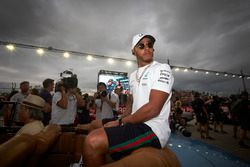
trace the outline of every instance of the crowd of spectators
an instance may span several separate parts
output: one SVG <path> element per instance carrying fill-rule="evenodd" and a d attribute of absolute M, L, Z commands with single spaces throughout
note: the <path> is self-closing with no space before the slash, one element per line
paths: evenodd
<path fill-rule="evenodd" d="M 178 91 L 174 90 L 172 98 L 171 113 L 176 122 L 184 127 L 186 126 L 188 121 L 195 120 L 197 127 L 197 129 L 200 133 L 202 139 L 206 139 L 213 140 L 214 138 L 209 135 L 209 131 L 225 134 L 228 133 L 223 128 L 224 123 L 233 125 L 233 132 L 232 136 L 236 139 L 239 139 L 239 144 L 241 147 L 248 148 L 244 141 L 247 136 L 247 132 L 250 128 L 250 111 L 249 106 L 248 93 L 244 92 L 226 97 L 227 96 L 221 96 L 205 93 L 201 93 L 193 91 Z M 43 88 L 40 90 L 33 88 L 31 89 L 27 80 L 20 83 L 20 91 L 14 90 L 10 93 L 1 95 L 1 101 L 13 101 L 18 102 L 15 114 L 12 121 L 12 125 L 19 126 L 25 125 L 20 120 L 18 115 L 20 111 L 20 103 L 29 95 L 27 94 L 37 95 L 43 98 L 46 103 L 43 113 L 43 117 L 42 121 L 45 126 L 51 121 L 52 105 L 52 95 L 56 94 L 54 91 L 54 79 L 45 79 L 43 83 Z M 76 112 L 72 115 L 72 119 L 69 125 L 74 126 L 78 124 L 87 124 L 96 119 L 96 105 L 95 98 L 87 93 L 83 94 L 78 87 L 72 95 L 71 102 L 77 93 L 84 102 L 76 107 Z M 11 114 L 11 105 L 5 105 L 1 103 L 1 116 L 3 119 L 3 125 L 7 125 Z M 116 105 L 116 108 L 111 115 L 114 117 L 118 115 L 123 113 L 115 110 L 118 110 Z M 121 96 L 120 87 L 112 93 L 117 94 L 117 97 Z"/>
<path fill-rule="evenodd" d="M 209 135 L 210 130 L 216 133 L 228 134 L 223 128 L 224 124 L 229 124 L 233 125 L 233 132 L 232 137 L 239 140 L 239 146 L 243 148 L 249 148 L 249 146 L 245 144 L 244 140 L 247 138 L 247 131 L 250 130 L 250 103 L 248 93 L 244 91 L 238 94 L 228 96 L 222 96 L 214 95 L 206 93 L 201 93 L 193 91 L 174 91 L 174 94 L 172 98 L 172 112 L 178 122 L 184 126 L 186 125 L 186 120 L 183 113 L 187 112 L 186 108 L 192 109 L 188 111 L 194 115 L 194 120 L 196 121 L 197 129 L 200 133 L 202 139 L 214 140 L 215 138 Z"/>
<path fill-rule="evenodd" d="M 97 97 L 101 91 L 98 86 L 97 87 L 97 92 L 92 96 L 87 93 L 82 93 L 79 88 L 71 88 L 60 86 L 56 86 L 53 79 L 47 78 L 42 83 L 43 86 L 42 89 L 32 88 L 27 80 L 20 83 L 19 91 L 15 89 L 8 93 L 1 94 L 0 115 L 3 120 L 2 125 L 7 126 L 23 126 L 24 122 L 19 119 L 21 104 L 29 95 L 35 95 L 40 97 L 45 100 L 45 106 L 42 111 L 43 113 L 42 122 L 44 126 L 51 124 L 55 124 L 71 126 L 75 126 L 79 124 L 87 124 L 94 120 L 99 119 L 113 118 L 118 116 L 118 114 L 122 114 L 122 110 L 119 109 L 119 105 L 124 107 L 124 102 L 120 102 L 125 100 L 122 91 L 122 86 L 117 86 L 114 91 L 107 94 L 107 101 L 115 101 L 114 106 L 109 109 L 111 112 L 105 110 L 105 112 L 109 112 L 109 118 L 105 115 L 98 117 L 98 111 L 105 108 L 106 103 L 101 104 L 98 100 L 104 96 Z M 106 91 L 105 86 L 105 82 L 100 84 L 104 84 L 104 88 L 102 91 Z M 14 116 L 11 119 L 11 113 Z M 123 100 L 119 100 L 120 96 Z M 109 107 L 109 104 L 107 102 L 107 107 Z M 11 124 L 8 123 L 11 121 Z M 10 102 L 12 103 L 5 103 Z"/>

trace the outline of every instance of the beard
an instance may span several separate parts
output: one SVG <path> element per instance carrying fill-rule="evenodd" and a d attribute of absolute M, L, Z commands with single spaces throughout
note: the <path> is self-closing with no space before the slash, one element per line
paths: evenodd
<path fill-rule="evenodd" d="M 143 62 L 146 63 L 151 63 L 153 60 L 153 55 L 146 55 L 141 57 L 137 56 L 137 61 Z"/>

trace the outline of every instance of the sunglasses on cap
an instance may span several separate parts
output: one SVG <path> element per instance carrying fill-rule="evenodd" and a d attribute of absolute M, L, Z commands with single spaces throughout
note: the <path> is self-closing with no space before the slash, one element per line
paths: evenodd
<path fill-rule="evenodd" d="M 136 47 L 140 49 L 144 49 L 147 45 L 148 48 L 153 48 L 153 45 L 155 45 L 151 42 L 150 42 L 146 44 L 142 43 L 137 44 Z"/>

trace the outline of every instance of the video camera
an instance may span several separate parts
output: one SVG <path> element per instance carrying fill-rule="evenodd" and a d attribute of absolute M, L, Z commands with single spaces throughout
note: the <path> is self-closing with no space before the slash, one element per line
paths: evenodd
<path fill-rule="evenodd" d="M 100 96 L 105 97 L 106 97 L 108 93 L 107 92 L 105 89 L 104 91 L 100 91 L 96 93 L 99 95 L 95 98 L 100 99 L 102 97 Z"/>
<path fill-rule="evenodd" d="M 66 89 L 72 88 L 76 88 L 78 84 L 78 82 L 77 75 L 72 73 L 71 71 L 65 70 L 64 72 L 60 73 L 60 77 L 61 77 L 60 81 L 57 82 L 55 88 L 56 93 L 58 91 L 60 91 L 62 86 Z"/>

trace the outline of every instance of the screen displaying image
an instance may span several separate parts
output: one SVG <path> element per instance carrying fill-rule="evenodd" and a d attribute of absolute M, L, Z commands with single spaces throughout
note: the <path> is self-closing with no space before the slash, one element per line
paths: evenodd
<path fill-rule="evenodd" d="M 127 73 L 122 72 L 110 71 L 104 70 L 100 70 L 98 76 L 98 82 L 103 82 L 107 85 L 107 89 L 109 92 L 113 91 L 116 86 L 118 86 L 118 85 L 123 87 L 123 93 L 127 94 L 128 92 L 129 87 L 129 83 Z"/>

